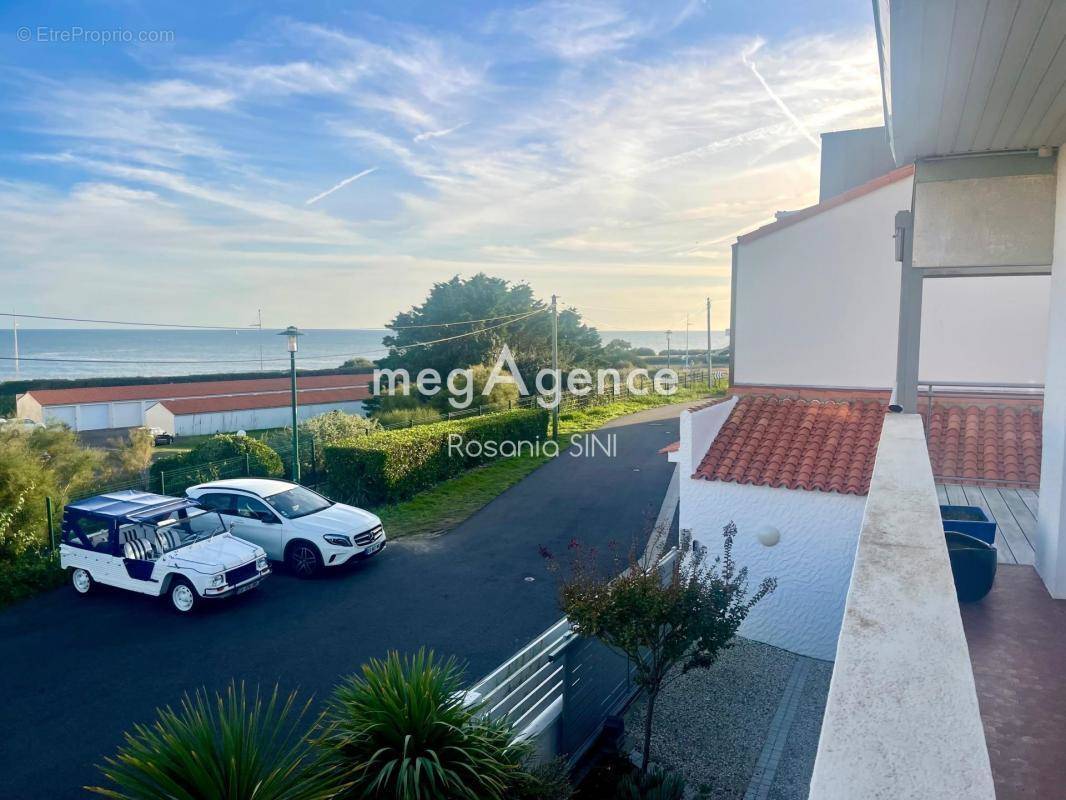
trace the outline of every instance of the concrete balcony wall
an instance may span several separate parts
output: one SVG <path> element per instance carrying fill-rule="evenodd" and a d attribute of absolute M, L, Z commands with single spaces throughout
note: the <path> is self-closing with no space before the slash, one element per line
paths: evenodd
<path fill-rule="evenodd" d="M 920 416 L 891 414 L 885 419 L 853 569 L 811 785 L 810 800 L 949 798 L 992 800 L 995 794 L 971 665 L 946 551 L 935 488 Z"/>

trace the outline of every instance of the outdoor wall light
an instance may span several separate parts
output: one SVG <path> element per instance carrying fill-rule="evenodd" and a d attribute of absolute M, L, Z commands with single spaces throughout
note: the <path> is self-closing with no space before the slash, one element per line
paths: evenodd
<path fill-rule="evenodd" d="M 773 547 L 779 543 L 781 536 L 780 530 L 772 525 L 764 524 L 757 529 L 755 534 L 758 541 L 765 547 Z"/>

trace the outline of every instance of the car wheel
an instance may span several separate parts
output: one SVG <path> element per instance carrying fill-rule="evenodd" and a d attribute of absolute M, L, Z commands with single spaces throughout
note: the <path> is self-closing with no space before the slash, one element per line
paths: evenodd
<path fill-rule="evenodd" d="M 72 585 L 75 591 L 80 595 L 87 595 L 92 591 L 95 585 L 90 573 L 86 570 L 81 568 L 77 568 L 72 571 Z"/>
<path fill-rule="evenodd" d="M 322 566 L 322 560 L 316 548 L 309 543 L 297 541 L 290 546 L 286 554 L 286 563 L 293 574 L 300 578 L 311 578 L 318 574 Z"/>
<path fill-rule="evenodd" d="M 188 581 L 183 578 L 177 578 L 172 581 L 168 593 L 171 608 L 178 613 L 185 614 L 191 613 L 196 608 L 199 599 L 195 590 Z"/>

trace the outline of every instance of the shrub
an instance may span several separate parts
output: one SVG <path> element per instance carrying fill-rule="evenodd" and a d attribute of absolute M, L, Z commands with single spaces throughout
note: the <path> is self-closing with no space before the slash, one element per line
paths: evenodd
<path fill-rule="evenodd" d="M 280 456 L 268 444 L 249 436 L 237 436 L 229 434 L 216 434 L 187 453 L 169 458 L 158 460 L 151 465 L 150 474 L 154 479 L 162 472 L 185 470 L 182 475 L 182 482 L 189 485 L 219 478 L 217 470 L 208 466 L 211 462 L 247 456 L 251 476 L 277 477 L 282 474 L 283 466 Z M 171 491 L 175 488 L 168 483 L 167 490 Z"/>
<path fill-rule="evenodd" d="M 642 777 L 638 774 L 625 775 L 620 782 L 616 794 L 616 800 L 684 800 L 685 794 L 685 781 L 681 775 L 656 768 L 652 768 Z"/>
<path fill-rule="evenodd" d="M 386 797 L 405 800 L 448 798 L 452 800 L 500 800 L 521 771 L 526 748 L 515 743 L 510 727 L 478 717 L 481 708 L 464 704 L 462 673 L 454 658 L 442 662 L 423 649 L 410 658 L 391 653 L 384 661 L 372 660 L 362 668 L 362 675 L 349 678 L 336 689 L 326 711 L 323 735 L 317 740 L 322 752 L 321 766 L 344 788 L 339 798 Z"/>
<path fill-rule="evenodd" d="M 60 566 L 58 553 L 47 549 L 34 547 L 9 560 L 0 560 L 0 607 L 32 595 L 40 591 L 58 586 L 65 582 L 66 576 Z"/>
<path fill-rule="evenodd" d="M 355 414 L 349 414 L 339 410 L 334 410 L 309 419 L 298 426 L 298 430 L 302 437 L 306 435 L 314 438 L 317 445 L 325 446 L 380 430 L 380 426 L 377 421 Z M 291 438 L 291 427 L 284 430 Z"/>
<path fill-rule="evenodd" d="M 102 461 L 102 453 L 82 447 L 73 432 L 62 426 L 28 432 L 12 429 L 0 431 L 0 509 L 12 510 L 19 505 L 11 520 L 12 529 L 30 533 L 42 547 L 48 540 L 45 509 L 45 497 L 51 497 L 59 510 L 71 496 L 91 486 L 99 473 Z"/>
<path fill-rule="evenodd" d="M 479 454 L 467 448 L 449 448 L 449 435 L 460 435 L 464 442 L 535 441 L 545 436 L 548 417 L 547 410 L 537 408 L 519 410 L 382 432 L 325 448 L 325 460 L 331 492 L 338 500 L 368 505 L 399 501 L 488 460 L 492 454 L 485 449 Z"/>
<path fill-rule="evenodd" d="M 100 769 L 112 787 L 88 787 L 91 792 L 119 800 L 170 800 L 174 798 L 254 798 L 258 800 L 322 800 L 334 796 L 335 790 L 309 768 L 313 760 L 302 724 L 308 705 L 297 706 L 294 693 L 283 699 L 276 689 L 265 702 L 257 693 L 249 700 L 242 684 L 210 699 L 204 691 L 183 699 L 178 711 L 163 707 L 152 726 L 136 725 L 114 757 L 108 758 Z"/>
<path fill-rule="evenodd" d="M 429 406 L 421 406 L 416 408 L 398 409 L 378 413 L 375 420 L 384 428 L 399 427 L 425 424 L 440 420 L 441 414 L 436 408 Z"/>
<path fill-rule="evenodd" d="M 560 606 L 577 634 L 597 638 L 609 648 L 629 658 L 634 666 L 634 683 L 647 693 L 640 778 L 642 784 L 647 779 L 655 704 L 660 692 L 680 675 L 693 669 L 706 669 L 714 664 L 721 650 L 731 645 L 732 639 L 753 607 L 776 588 L 776 579 L 767 578 L 749 595 L 747 567 L 738 568 L 731 554 L 737 528 L 731 521 L 724 527 L 722 553 L 708 566 L 706 548 L 683 536 L 676 558 L 663 575 L 659 565 L 641 563 L 631 552 L 627 566 L 616 562 L 605 572 L 592 550 L 585 552 L 577 544 L 573 572 L 560 586 Z M 549 551 L 541 550 L 547 559 L 552 557 Z"/>
<path fill-rule="evenodd" d="M 509 800 L 569 800 L 573 797 L 574 791 L 569 776 L 569 770 L 565 759 L 557 758 L 545 763 L 530 766 L 516 777 L 507 793 Z"/>

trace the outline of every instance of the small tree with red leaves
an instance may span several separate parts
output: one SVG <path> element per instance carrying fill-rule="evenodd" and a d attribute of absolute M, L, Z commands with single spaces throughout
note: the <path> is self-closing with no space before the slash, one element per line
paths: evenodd
<path fill-rule="evenodd" d="M 560 585 L 560 604 L 576 633 L 597 638 L 613 650 L 628 657 L 635 669 L 635 681 L 647 694 L 640 776 L 643 782 L 648 770 L 654 710 L 657 698 L 664 688 L 689 670 L 710 668 L 724 648 L 730 647 L 735 634 L 752 608 L 776 588 L 776 578 L 767 578 L 749 595 L 747 567 L 738 568 L 731 555 L 737 528 L 731 521 L 723 530 L 723 552 L 708 565 L 706 547 L 684 540 L 675 559 L 667 566 L 643 564 L 632 551 L 626 563 L 616 556 L 610 569 L 604 572 L 594 549 L 586 549 L 572 540 L 569 549 L 575 554 L 569 575 Z M 551 553 L 542 547 L 541 553 L 548 561 L 555 561 Z"/>

